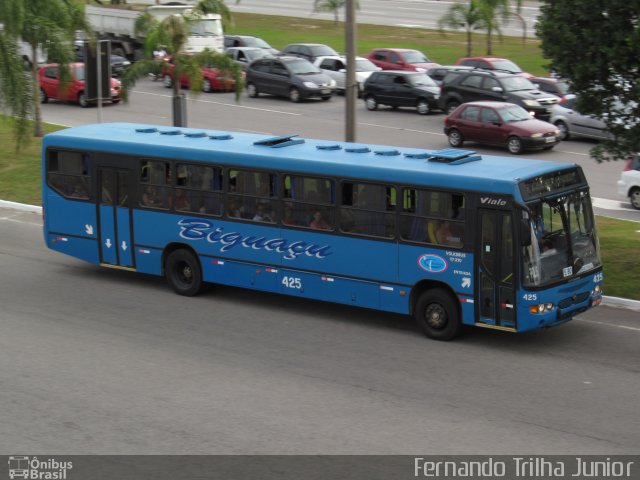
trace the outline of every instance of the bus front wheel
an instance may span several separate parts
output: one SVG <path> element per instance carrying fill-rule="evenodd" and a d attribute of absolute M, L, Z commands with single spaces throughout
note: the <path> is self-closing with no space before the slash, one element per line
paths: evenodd
<path fill-rule="evenodd" d="M 165 275 L 168 283 L 176 293 L 186 296 L 194 296 L 198 294 L 202 287 L 202 276 L 200 264 L 197 258 L 191 251 L 183 249 L 172 251 L 168 256 L 165 263 Z"/>
<path fill-rule="evenodd" d="M 458 312 L 457 306 L 449 293 L 441 289 L 432 289 L 423 293 L 418 300 L 414 313 L 417 322 L 426 336 L 432 339 L 446 341 L 453 339 L 460 331 L 461 327 L 461 323 Z"/>

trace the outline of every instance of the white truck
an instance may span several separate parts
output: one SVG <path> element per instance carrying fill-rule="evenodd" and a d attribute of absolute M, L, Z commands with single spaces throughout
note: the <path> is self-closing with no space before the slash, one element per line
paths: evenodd
<path fill-rule="evenodd" d="M 99 38 L 111 40 L 113 54 L 129 58 L 131 60 L 137 60 L 143 57 L 143 39 L 136 37 L 134 28 L 136 19 L 142 12 L 140 11 L 87 5 L 85 11 L 89 22 Z M 189 35 L 185 48 L 186 53 L 197 53 L 207 48 L 212 51 L 223 52 L 223 32 L 221 16 L 217 14 L 206 14 L 198 17 L 191 22 Z M 146 7 L 146 11 L 152 15 L 160 21 L 171 15 L 191 16 L 193 9 L 193 5 L 172 2 L 166 5 L 154 5 Z"/>

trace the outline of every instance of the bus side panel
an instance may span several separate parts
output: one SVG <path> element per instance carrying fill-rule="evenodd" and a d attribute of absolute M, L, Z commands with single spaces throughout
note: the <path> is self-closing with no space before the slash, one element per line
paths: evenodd
<path fill-rule="evenodd" d="M 227 285 L 261 290 L 266 291 L 277 291 L 278 280 L 277 269 L 267 268 L 260 265 L 238 262 L 232 260 L 213 258 L 206 256 L 201 256 L 200 259 L 203 271 L 203 278 L 205 281 Z"/>
<path fill-rule="evenodd" d="M 136 269 L 138 272 L 156 275 L 162 275 L 162 255 L 163 251 L 161 249 L 146 247 L 135 247 Z"/>
<path fill-rule="evenodd" d="M 65 235 L 63 234 L 53 234 L 49 233 L 46 238 L 47 246 L 51 249 L 95 264 L 99 264 L 99 257 L 98 253 L 97 242 L 95 239 L 91 239 Z"/>

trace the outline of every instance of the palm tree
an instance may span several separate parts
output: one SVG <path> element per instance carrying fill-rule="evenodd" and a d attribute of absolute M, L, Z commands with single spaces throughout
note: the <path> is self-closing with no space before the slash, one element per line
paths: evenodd
<path fill-rule="evenodd" d="M 334 14 L 335 23 L 339 23 L 339 10 L 345 6 L 347 0 L 314 0 L 313 12 L 333 12 Z M 356 0 L 356 9 L 359 9 L 359 2 Z"/>
<path fill-rule="evenodd" d="M 221 15 L 223 25 L 226 29 L 226 26 L 233 23 L 233 20 L 231 12 L 223 0 L 200 0 L 197 5 L 195 9 L 197 13 L 202 14 L 217 14 Z M 236 0 L 236 4 L 240 2 L 240 0 Z"/>
<path fill-rule="evenodd" d="M 0 5 L 0 23 L 4 25 L 0 35 L 2 44 L 0 50 L 0 96 L 2 104 L 8 109 L 15 118 L 14 129 L 19 146 L 28 140 L 29 120 L 34 120 L 34 135 L 38 137 L 43 136 L 43 128 L 40 104 L 40 89 L 38 77 L 38 66 L 36 60 L 39 50 L 51 61 L 60 64 L 60 80 L 63 85 L 71 78 L 68 65 L 74 58 L 73 43 L 75 31 L 82 30 L 91 38 L 90 29 L 84 13 L 84 6 L 75 0 L 1 0 Z M 25 63 L 17 53 L 20 40 L 29 44 L 31 61 L 29 71 L 25 75 Z"/>
<path fill-rule="evenodd" d="M 189 22 L 198 17 L 189 18 L 175 15 L 168 16 L 159 22 L 148 13 L 144 13 L 137 18 L 136 25 L 136 31 L 138 35 L 144 34 L 146 38 L 144 44 L 145 58 L 136 62 L 127 70 L 122 79 L 123 100 L 128 101 L 129 92 L 139 78 L 146 77 L 150 73 L 161 71 L 167 68 L 167 64 L 162 60 L 153 58 L 153 52 L 161 45 L 170 58 L 173 65 L 172 78 L 173 100 L 173 117 L 175 126 L 186 126 L 180 110 L 184 107 L 184 94 L 181 93 L 179 80 L 184 74 L 189 80 L 190 89 L 196 94 L 203 88 L 203 80 L 202 67 L 215 68 L 223 72 L 230 72 L 235 80 L 235 89 L 236 101 L 240 96 L 243 85 L 242 73 L 240 67 L 228 56 L 208 50 L 192 55 L 186 54 L 184 49 L 189 35 Z"/>
<path fill-rule="evenodd" d="M 477 0 L 469 0 L 468 4 L 457 3 L 451 6 L 446 14 L 440 18 L 438 24 L 442 33 L 444 33 L 444 26 L 456 30 L 463 27 L 466 31 L 467 41 L 467 57 L 472 56 L 472 32 L 475 30 L 485 29 L 484 17 L 478 7 Z"/>
<path fill-rule="evenodd" d="M 487 55 L 493 55 L 493 33 L 501 34 L 501 25 L 507 23 L 511 15 L 510 0 L 477 0 L 477 5 L 483 18 L 487 32 Z M 516 10 L 519 14 L 522 4 L 522 0 L 515 0 Z"/>

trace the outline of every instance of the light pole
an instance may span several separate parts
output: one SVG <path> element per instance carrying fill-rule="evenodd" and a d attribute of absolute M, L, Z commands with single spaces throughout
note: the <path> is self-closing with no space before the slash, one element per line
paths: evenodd
<path fill-rule="evenodd" d="M 345 91 L 346 99 L 345 138 L 346 142 L 355 142 L 356 138 L 356 104 L 358 96 L 358 87 L 355 74 L 356 40 L 356 10 L 355 8 L 356 0 L 346 0 L 346 23 L 345 28 L 346 60 L 346 87 Z"/>

